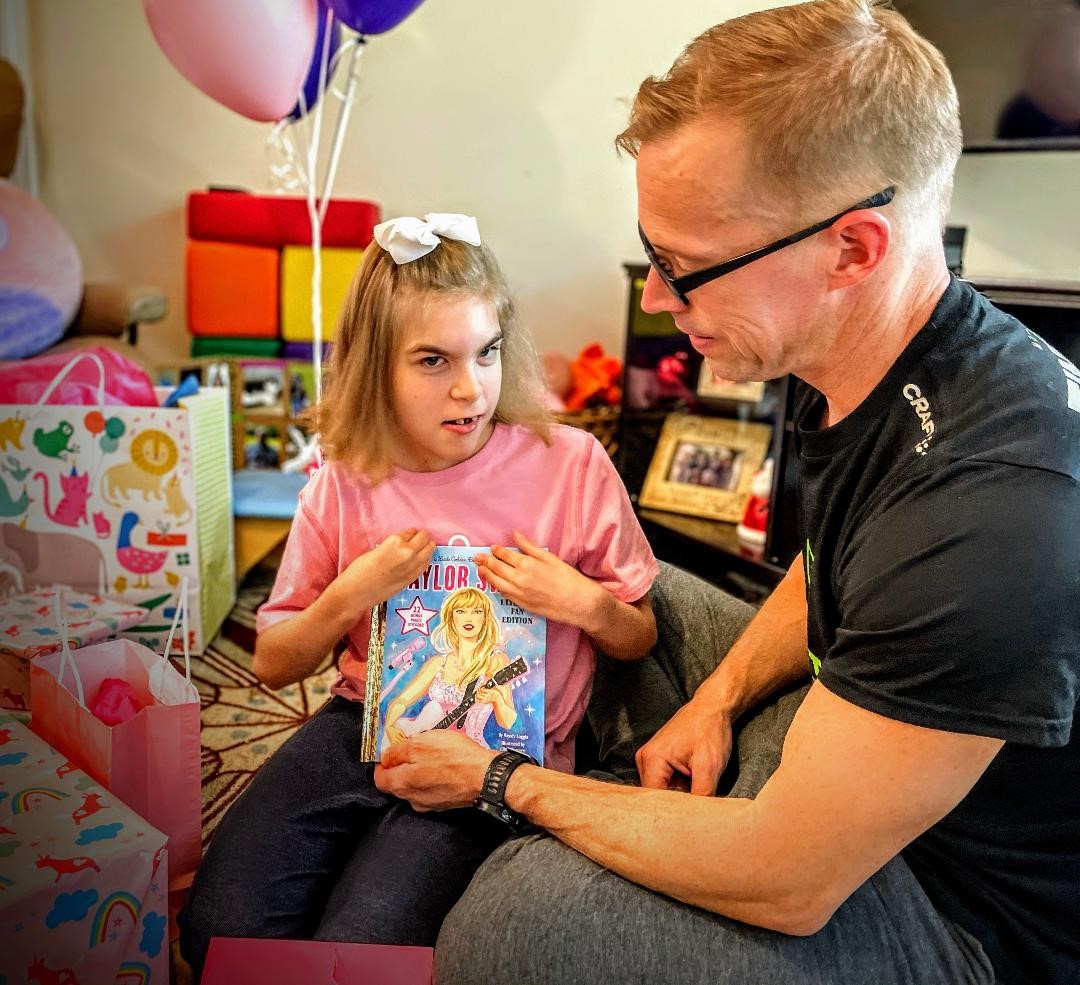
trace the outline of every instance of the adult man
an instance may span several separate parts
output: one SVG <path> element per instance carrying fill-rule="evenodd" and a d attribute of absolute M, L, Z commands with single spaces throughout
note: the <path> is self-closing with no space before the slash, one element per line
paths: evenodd
<path fill-rule="evenodd" d="M 693 698 L 637 754 L 644 789 L 605 784 L 522 765 L 506 779 L 501 801 L 581 854 L 549 838 L 517 839 L 494 855 L 445 924 L 438 951 L 440 983 L 487 980 L 880 983 L 1080 982 L 1080 802 L 1080 741 L 1072 731 L 1080 672 L 1080 398 L 1076 370 L 1043 342 L 948 275 L 939 236 L 960 146 L 955 93 L 943 61 L 896 13 L 868 0 L 819 0 L 722 23 L 693 42 L 665 78 L 643 82 L 620 146 L 636 154 L 641 235 L 652 264 L 642 306 L 670 312 L 720 378 L 758 381 L 792 373 L 802 380 L 795 409 L 805 550 L 768 602 Z M 479 791 L 492 756 L 444 736 L 424 736 L 387 762 L 377 782 L 423 808 L 459 806 Z M 808 674 L 815 677 L 790 722 L 779 766 L 755 796 L 711 797 L 732 746 L 732 723 L 763 699 Z M 495 577 L 518 577 L 512 554 L 492 562 Z M 684 777 L 696 797 L 675 791 Z"/>

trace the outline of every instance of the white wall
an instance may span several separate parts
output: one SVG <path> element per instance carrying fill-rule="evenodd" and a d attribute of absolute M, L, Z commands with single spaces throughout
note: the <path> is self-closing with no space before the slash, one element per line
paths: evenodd
<path fill-rule="evenodd" d="M 611 140 L 625 122 L 627 104 L 643 76 L 665 70 L 686 41 L 713 22 L 773 3 L 768 0 L 557 0 L 547 4 L 485 0 L 431 0 L 400 27 L 371 41 L 365 59 L 361 91 L 352 119 L 336 190 L 341 195 L 374 198 L 389 215 L 437 210 L 474 212 L 504 265 L 540 347 L 573 353 L 591 339 L 620 354 L 627 292 L 621 262 L 638 259 L 632 162 L 617 158 Z M 184 196 L 213 182 L 266 190 L 270 175 L 264 141 L 271 127 L 242 119 L 204 96 L 178 74 L 156 46 L 137 0 L 35 0 L 30 4 L 41 195 L 80 247 L 88 277 L 163 285 L 173 308 L 164 330 L 147 330 L 144 345 L 152 356 L 184 352 L 183 290 Z M 963 162 L 954 219 L 970 226 L 969 272 L 1080 277 L 1080 244 L 1076 237 L 1080 189 L 1080 155 L 997 155 Z"/>

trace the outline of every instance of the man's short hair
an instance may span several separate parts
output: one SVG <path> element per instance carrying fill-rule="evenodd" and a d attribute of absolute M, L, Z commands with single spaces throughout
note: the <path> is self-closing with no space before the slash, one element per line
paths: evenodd
<path fill-rule="evenodd" d="M 899 214 L 944 222 L 949 207 L 953 175 L 962 147 L 957 95 L 941 52 L 915 32 L 906 19 L 881 0 L 816 0 L 737 17 L 707 30 L 688 45 L 665 76 L 646 78 L 636 94 L 628 127 L 615 140 L 619 147 L 635 156 L 643 143 L 670 135 L 686 125 L 712 119 L 735 121 L 748 132 L 756 207 L 771 213 L 801 214 L 809 218 L 896 184 Z"/>

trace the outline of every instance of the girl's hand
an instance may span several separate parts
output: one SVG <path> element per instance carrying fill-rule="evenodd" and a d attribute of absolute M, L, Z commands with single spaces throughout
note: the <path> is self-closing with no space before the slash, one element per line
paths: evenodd
<path fill-rule="evenodd" d="M 419 577 L 428 566 L 436 544 L 426 530 L 411 528 L 390 535 L 372 549 L 353 560 L 337 579 L 335 585 L 340 588 L 343 598 L 361 601 L 357 619 L 371 606 L 383 602 Z"/>
<path fill-rule="evenodd" d="M 477 555 L 476 562 L 483 570 L 484 578 L 500 592 L 521 608 L 546 618 L 576 626 L 588 632 L 596 624 L 600 607 L 612 598 L 604 588 L 550 552 L 538 546 L 516 531 L 513 538 L 521 553 L 499 546 L 492 547 L 491 554 Z"/>

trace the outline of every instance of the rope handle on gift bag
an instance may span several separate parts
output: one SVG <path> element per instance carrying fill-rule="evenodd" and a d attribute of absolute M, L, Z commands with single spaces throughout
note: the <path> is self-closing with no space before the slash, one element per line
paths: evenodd
<path fill-rule="evenodd" d="M 189 576 L 183 575 L 178 593 L 176 609 L 161 659 L 168 662 L 172 651 L 172 646 L 178 623 L 181 625 L 182 645 L 185 664 L 185 675 L 187 682 L 191 684 L 191 666 L 189 628 Z"/>
<path fill-rule="evenodd" d="M 88 359 L 95 363 L 99 371 L 98 394 L 98 409 L 103 411 L 105 404 L 105 384 L 106 372 L 103 362 L 95 353 L 84 352 L 78 354 L 60 369 L 35 403 L 35 407 L 45 405 L 48 399 L 71 370 L 83 359 Z"/>
<path fill-rule="evenodd" d="M 71 668 L 77 691 L 77 698 L 81 707 L 86 708 L 83 684 L 69 645 L 69 629 L 62 598 L 63 588 L 58 586 L 54 598 L 54 611 L 58 630 L 61 636 L 62 647 L 60 661 L 57 676 L 57 683 L 62 686 L 65 664 Z"/>

